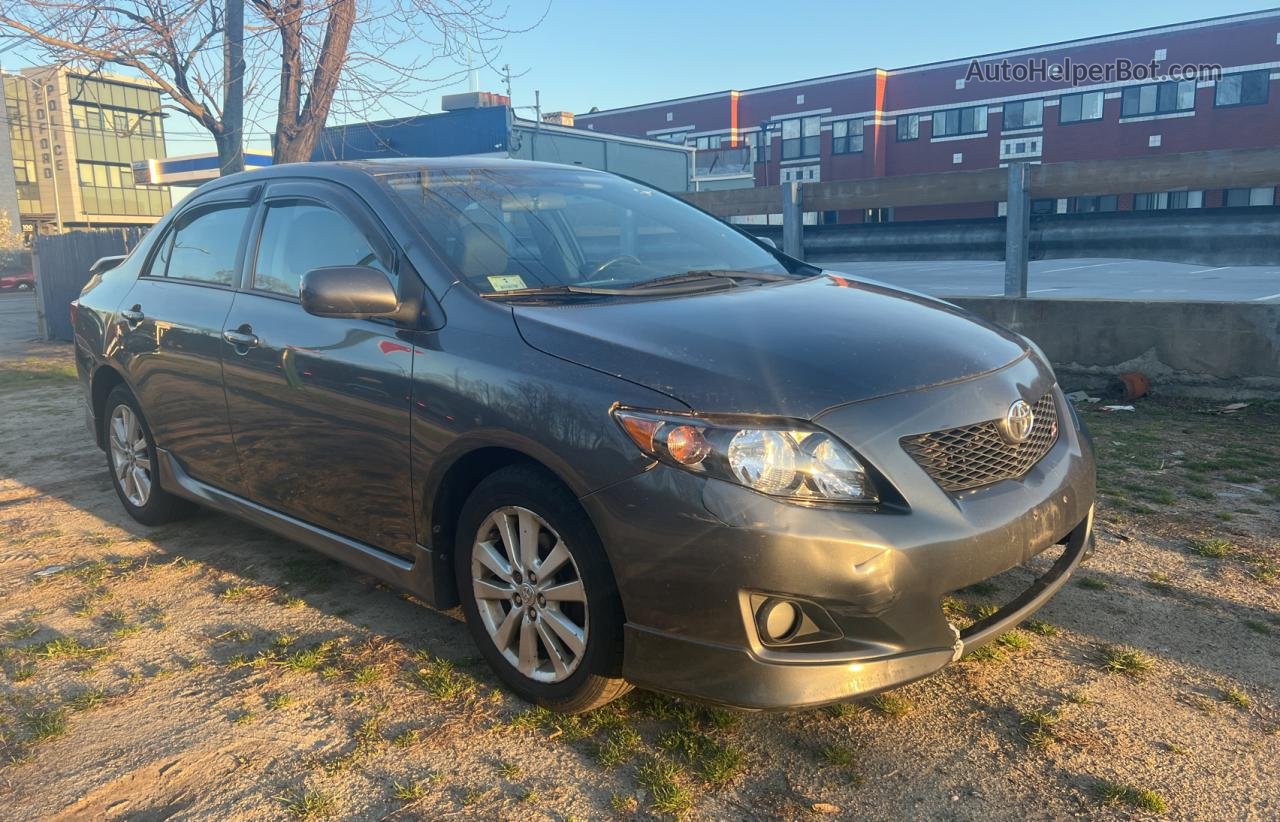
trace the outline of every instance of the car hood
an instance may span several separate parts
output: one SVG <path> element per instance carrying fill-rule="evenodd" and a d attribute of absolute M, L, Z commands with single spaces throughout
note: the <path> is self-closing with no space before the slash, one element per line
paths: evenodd
<path fill-rule="evenodd" d="M 984 322 L 945 302 L 842 275 L 825 275 L 801 281 L 747 286 L 708 293 L 657 299 L 623 299 L 605 303 L 514 307 L 515 322 L 527 344 L 548 354 L 660 391 L 701 412 L 751 413 L 810 418 L 831 407 L 958 380 L 1004 367 L 1026 354 L 1025 344 L 1017 335 Z"/>

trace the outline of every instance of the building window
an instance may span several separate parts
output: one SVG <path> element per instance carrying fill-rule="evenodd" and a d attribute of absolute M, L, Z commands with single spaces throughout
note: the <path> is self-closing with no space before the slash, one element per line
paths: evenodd
<path fill-rule="evenodd" d="M 908 115 L 898 115 L 896 122 L 896 133 L 898 141 L 909 141 L 918 139 L 919 135 L 919 130 L 920 114 L 910 114 Z"/>
<path fill-rule="evenodd" d="M 713 135 L 711 136 L 704 136 L 696 138 L 695 147 L 700 150 L 713 150 L 722 148 L 723 136 L 719 135 Z"/>
<path fill-rule="evenodd" d="M 1104 196 L 1080 197 L 1070 198 L 1069 202 L 1068 211 L 1072 213 L 1090 213 L 1113 212 L 1117 211 L 1118 201 L 1117 195 L 1102 195 Z"/>
<path fill-rule="evenodd" d="M 1192 80 L 1183 80 L 1128 87 L 1122 91 L 1121 117 L 1129 117 L 1169 113 L 1194 110 L 1196 81 Z"/>
<path fill-rule="evenodd" d="M 1171 192 L 1156 192 L 1135 194 L 1133 207 L 1134 211 L 1157 210 L 1170 210 L 1194 208 L 1201 208 L 1203 204 L 1203 191 L 1173 191 Z"/>
<path fill-rule="evenodd" d="M 863 151 L 864 141 L 864 120 L 859 119 L 836 121 L 832 123 L 832 154 L 858 153 Z"/>
<path fill-rule="evenodd" d="M 1103 119 L 1104 93 L 1099 91 L 1065 95 L 1060 98 L 1059 113 L 1059 123 L 1064 124 Z"/>
<path fill-rule="evenodd" d="M 931 134 L 935 137 L 939 137 L 985 133 L 987 129 L 987 105 L 936 112 L 932 116 L 933 129 Z"/>
<path fill-rule="evenodd" d="M 1275 204 L 1275 189 L 1271 187 L 1257 187 L 1253 188 L 1237 188 L 1224 190 L 1224 206 L 1233 207 L 1256 206 L 1271 206 Z"/>
<path fill-rule="evenodd" d="M 815 156 L 820 153 L 820 140 L 821 122 L 820 117 L 814 116 L 781 121 L 782 133 L 781 158 L 784 160 Z"/>
<path fill-rule="evenodd" d="M 1003 130 L 1011 130 L 1038 127 L 1043 124 L 1043 100 L 1038 99 L 1006 103 L 1003 108 Z"/>
<path fill-rule="evenodd" d="M 1030 210 L 1032 215 L 1043 215 L 1056 213 L 1057 209 L 1057 199 L 1046 198 L 1044 199 L 1033 199 L 1030 204 L 1031 208 Z"/>
<path fill-rule="evenodd" d="M 1257 105 L 1267 103 L 1269 97 L 1270 69 L 1259 70 L 1224 76 L 1217 81 L 1215 89 L 1215 106 L 1222 107 Z"/>

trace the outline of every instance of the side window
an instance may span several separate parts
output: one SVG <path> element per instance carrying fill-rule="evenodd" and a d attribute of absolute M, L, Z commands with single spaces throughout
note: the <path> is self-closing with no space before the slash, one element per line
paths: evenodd
<path fill-rule="evenodd" d="M 345 216 L 325 206 L 305 201 L 271 202 L 266 213 L 253 270 L 252 288 L 298 298 L 301 278 L 309 270 L 321 267 L 344 266 L 368 266 L 384 271 L 394 284 L 395 277 L 379 257 L 363 232 Z"/>
<path fill-rule="evenodd" d="M 234 283 L 236 257 L 249 207 L 244 204 L 199 211 L 189 218 L 183 218 L 163 241 L 149 271 L 150 276 L 227 285 Z"/>

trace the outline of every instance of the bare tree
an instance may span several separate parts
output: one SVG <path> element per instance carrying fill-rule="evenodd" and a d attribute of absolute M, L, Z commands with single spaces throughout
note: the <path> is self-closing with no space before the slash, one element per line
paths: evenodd
<path fill-rule="evenodd" d="M 539 23 L 546 9 L 519 28 L 506 25 L 507 9 L 490 0 L 109 0 L 0 0 L 0 38 L 20 38 L 45 61 L 94 69 L 115 66 L 135 71 L 158 85 L 173 108 L 189 116 L 214 138 L 224 173 L 243 168 L 242 136 L 246 130 L 273 134 L 273 158 L 276 164 L 308 160 L 330 115 L 369 119 L 405 110 L 424 110 L 426 93 L 455 81 L 473 65 L 491 65 L 504 38 Z"/>

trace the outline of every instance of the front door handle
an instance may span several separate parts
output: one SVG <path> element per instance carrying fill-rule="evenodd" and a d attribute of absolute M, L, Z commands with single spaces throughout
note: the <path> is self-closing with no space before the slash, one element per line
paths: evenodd
<path fill-rule="evenodd" d="M 135 325 L 140 323 L 146 318 L 140 306 L 135 304 L 132 308 L 120 311 L 121 315 L 128 324 Z"/>
<path fill-rule="evenodd" d="M 246 324 L 234 330 L 224 330 L 223 335 L 224 340 L 236 347 L 246 349 L 254 347 L 259 344 L 259 339 L 252 331 L 251 327 Z"/>

